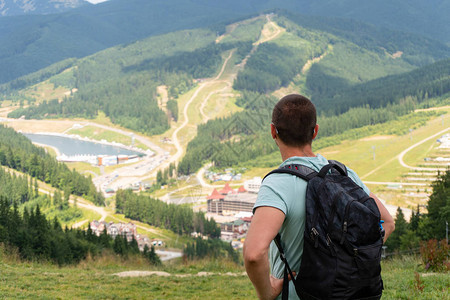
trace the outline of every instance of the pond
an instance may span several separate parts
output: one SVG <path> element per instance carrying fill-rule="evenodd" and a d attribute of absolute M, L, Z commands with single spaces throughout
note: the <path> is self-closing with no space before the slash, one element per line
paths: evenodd
<path fill-rule="evenodd" d="M 50 146 L 56 148 L 60 153 L 68 156 L 83 155 L 138 155 L 142 156 L 143 154 L 139 152 L 116 146 L 105 144 L 89 141 L 81 140 L 74 138 L 62 136 L 42 134 L 21 133 L 28 138 L 33 142 L 41 144 Z"/>

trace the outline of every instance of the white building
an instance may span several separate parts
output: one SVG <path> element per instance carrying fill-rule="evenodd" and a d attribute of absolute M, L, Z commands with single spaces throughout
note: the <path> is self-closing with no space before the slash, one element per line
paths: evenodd
<path fill-rule="evenodd" d="M 245 181 L 244 183 L 244 187 L 248 192 L 253 193 L 258 193 L 261 186 L 262 181 L 261 177 L 254 177 L 253 179 Z"/>

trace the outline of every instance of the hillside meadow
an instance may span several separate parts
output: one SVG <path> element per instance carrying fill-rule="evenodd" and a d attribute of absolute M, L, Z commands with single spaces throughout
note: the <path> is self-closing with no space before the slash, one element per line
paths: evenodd
<path fill-rule="evenodd" d="M 144 259 L 131 258 L 126 262 L 113 255 L 107 255 L 100 259 L 89 258 L 75 266 L 59 267 L 48 263 L 26 262 L 22 261 L 13 255 L 6 255 L 3 247 L 0 254 L 0 294 L 2 299 L 22 299 L 26 298 L 41 299 L 197 299 L 256 299 L 256 295 L 243 267 L 226 262 L 214 261 L 202 261 L 185 263 L 181 261 L 167 263 L 163 266 L 158 268 L 150 266 Z M 382 266 L 385 290 L 382 299 L 450 299 L 448 291 L 450 283 L 450 273 L 425 273 L 419 257 L 408 257 L 383 260 Z M 141 271 L 155 274 L 146 276 L 134 277 L 120 277 L 119 273 L 129 271 Z"/>

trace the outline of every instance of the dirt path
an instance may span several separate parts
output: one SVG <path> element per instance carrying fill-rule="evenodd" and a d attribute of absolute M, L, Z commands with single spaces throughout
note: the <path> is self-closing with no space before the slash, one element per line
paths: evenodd
<path fill-rule="evenodd" d="M 155 275 L 153 276 L 172 277 L 194 277 L 215 276 L 213 275 L 220 276 L 247 276 L 247 272 L 237 273 L 233 273 L 229 272 L 225 273 L 200 272 L 196 274 L 171 274 L 166 272 L 160 271 L 127 271 L 123 272 L 112 274 L 112 275 L 120 277 L 137 277 L 150 276 Z"/>
<path fill-rule="evenodd" d="M 276 23 L 272 21 L 270 15 L 266 15 L 266 18 L 267 22 L 263 29 L 261 33 L 260 39 L 256 42 L 255 41 L 254 45 L 258 45 L 272 40 L 278 37 L 281 33 L 285 32 L 285 29 L 283 29 L 276 24 Z"/>
<path fill-rule="evenodd" d="M 231 89 L 232 84 L 232 80 L 231 82 L 226 81 L 227 85 L 224 88 L 210 92 L 204 99 L 201 104 L 200 108 L 200 112 L 203 118 L 203 123 L 206 123 L 210 118 L 206 114 L 204 111 L 205 107 L 207 104 L 211 96 L 222 92 L 228 89 Z M 222 66 L 221 70 L 214 80 L 215 81 L 219 80 L 219 79 L 222 75 L 228 62 L 231 58 L 232 56 L 235 52 L 235 50 L 231 50 L 229 54 L 224 63 Z"/>
<path fill-rule="evenodd" d="M 197 98 L 199 94 L 206 86 L 217 82 L 222 75 L 228 63 L 234 52 L 235 51 L 231 51 L 229 55 L 225 60 L 218 74 L 215 78 L 202 82 L 188 101 L 184 107 L 183 112 L 184 120 L 182 124 L 173 132 L 172 137 L 173 144 L 175 145 L 177 151 L 168 161 L 168 163 L 171 163 L 179 161 L 184 153 L 184 150 L 180 143 L 178 135 L 181 130 L 188 126 L 189 122 L 188 110 L 193 101 Z M 201 110 L 202 116 L 208 118 L 202 109 L 205 107 L 209 98 L 212 93 L 202 102 Z M 219 92 L 220 91 L 214 91 Z"/>
<path fill-rule="evenodd" d="M 247 55 L 239 65 L 239 67 L 236 71 L 236 74 L 231 76 L 231 83 L 229 83 L 231 88 L 232 82 L 237 75 L 238 71 L 244 68 L 248 60 L 251 56 L 257 49 L 260 44 L 276 39 L 279 35 L 285 31 L 274 22 L 271 19 L 271 15 L 266 15 L 267 22 L 262 30 L 260 39 L 257 42 L 253 43 L 253 47 L 249 54 Z M 204 179 L 204 174 L 207 168 L 208 168 L 212 165 L 208 164 L 203 167 L 197 172 L 196 177 L 199 183 L 202 187 L 211 189 L 216 188 L 222 185 L 212 185 L 207 183 Z M 207 102 L 212 95 L 218 93 L 223 90 L 229 87 L 227 86 L 223 88 L 223 89 L 211 92 L 203 101 L 200 108 L 200 112 L 203 117 L 203 122 L 207 122 L 210 118 L 205 114 L 204 109 L 207 104 Z M 222 72 L 225 67 L 225 63 L 222 68 Z M 232 53 L 231 53 L 227 60 L 231 57 Z M 216 80 L 221 76 L 217 76 Z"/>
<path fill-rule="evenodd" d="M 323 54 L 318 57 L 315 57 L 307 61 L 303 67 L 302 68 L 301 72 L 302 74 L 306 74 L 315 62 L 316 63 L 317 63 L 325 57 L 328 53 L 326 50 Z"/>

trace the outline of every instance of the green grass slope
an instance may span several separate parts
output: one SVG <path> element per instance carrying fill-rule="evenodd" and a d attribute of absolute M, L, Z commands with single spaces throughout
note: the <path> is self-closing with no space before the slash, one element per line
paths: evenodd
<path fill-rule="evenodd" d="M 450 5 L 445 0 L 434 0 L 426 4 L 418 0 L 411 1 L 401 0 L 390 1 L 348 0 L 343 1 L 323 0 L 313 2 L 305 0 L 299 1 L 287 0 L 281 1 L 267 0 L 261 1 L 253 0 L 244 2 L 235 0 L 228 1 L 182 0 L 169 1 L 117 0 L 94 5 L 89 5 L 60 14 L 7 17 L 0 18 L 0 83 L 7 82 L 62 60 L 73 57 L 83 57 L 112 46 L 137 40 L 152 35 L 167 33 L 171 31 L 204 27 L 277 8 L 307 14 L 350 18 L 384 27 L 411 32 L 434 38 L 444 43 L 450 42 L 450 26 L 447 20 L 450 13 Z M 224 30 L 223 26 L 219 26 L 214 29 L 220 32 Z M 434 42 L 425 39 L 426 44 Z"/>
<path fill-rule="evenodd" d="M 250 281 L 246 275 L 243 267 L 232 266 L 221 262 L 201 262 L 175 265 L 171 264 L 158 268 L 150 267 L 143 261 L 122 262 L 113 256 L 96 261 L 90 260 L 81 263 L 77 266 L 65 267 L 28 262 L 21 262 L 0 252 L 1 280 L 0 292 L 4 298 L 67 298 L 88 299 L 94 298 L 161 299 L 256 299 L 256 294 Z M 398 259 L 382 261 L 382 273 L 384 284 L 383 299 L 445 299 L 449 298 L 448 287 L 449 275 L 444 273 L 425 273 L 420 260 L 416 257 L 406 257 Z M 147 276 L 135 277 L 120 277 L 116 274 L 128 271 L 141 271 Z M 163 272 L 161 277 L 155 272 Z M 416 271 L 419 277 L 416 279 Z M 198 274 L 203 271 L 203 275 Z"/>

